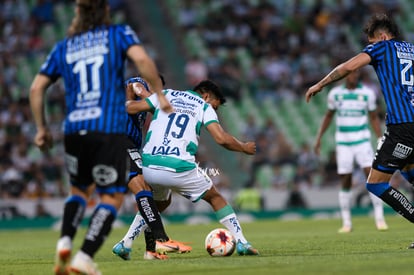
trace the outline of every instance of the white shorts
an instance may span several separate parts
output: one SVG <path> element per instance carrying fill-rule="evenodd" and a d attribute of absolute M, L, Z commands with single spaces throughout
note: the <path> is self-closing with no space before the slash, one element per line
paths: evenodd
<path fill-rule="evenodd" d="M 336 148 L 337 172 L 341 175 L 344 174 L 351 174 L 354 169 L 354 159 L 356 164 L 361 168 L 371 167 L 373 161 L 374 155 L 373 151 L 372 146 L 369 142 L 365 142 L 357 145 L 346 146 L 344 145 L 337 145 Z"/>
<path fill-rule="evenodd" d="M 203 170 L 198 167 L 192 170 L 179 173 L 170 171 L 154 169 L 146 167 L 143 167 L 143 175 L 146 182 L 152 187 L 154 200 L 167 200 L 172 190 L 195 203 L 202 198 L 203 194 L 213 186 L 213 182 Z"/>

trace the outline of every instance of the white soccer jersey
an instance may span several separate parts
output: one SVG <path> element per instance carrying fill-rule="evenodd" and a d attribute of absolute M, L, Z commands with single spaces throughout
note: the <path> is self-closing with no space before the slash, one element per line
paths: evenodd
<path fill-rule="evenodd" d="M 169 113 L 163 112 L 160 108 L 158 98 L 155 94 L 145 99 L 155 111 L 147 134 L 145 140 L 145 145 L 143 149 L 143 166 L 151 168 L 180 172 L 191 170 L 196 168 L 195 157 L 198 147 L 198 143 L 201 127 L 214 122 L 218 123 L 217 114 L 210 104 L 206 103 L 199 94 L 191 91 L 180 91 L 168 89 L 163 91 L 174 109 L 174 113 Z"/>
<path fill-rule="evenodd" d="M 366 86 L 362 85 L 358 85 L 354 90 L 350 90 L 345 87 L 345 84 L 334 88 L 328 93 L 328 109 L 336 111 L 336 134 L 335 136 L 337 145 L 350 145 L 361 144 L 359 143 L 370 141 L 371 135 L 368 124 L 368 112 L 376 110 L 376 96 L 374 91 Z"/>

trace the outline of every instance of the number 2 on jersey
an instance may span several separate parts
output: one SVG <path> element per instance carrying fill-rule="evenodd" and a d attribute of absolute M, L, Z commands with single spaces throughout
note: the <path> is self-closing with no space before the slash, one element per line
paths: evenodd
<path fill-rule="evenodd" d="M 412 60 L 406 59 L 400 59 L 400 64 L 405 66 L 403 68 L 401 71 L 401 80 L 403 85 L 413 86 L 414 84 L 414 79 L 413 74 L 411 74 L 407 75 L 407 72 L 412 68 L 413 62 Z"/>

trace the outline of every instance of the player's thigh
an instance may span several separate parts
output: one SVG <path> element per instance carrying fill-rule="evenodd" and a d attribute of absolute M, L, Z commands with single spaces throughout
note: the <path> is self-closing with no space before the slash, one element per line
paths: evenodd
<path fill-rule="evenodd" d="M 177 193 L 194 202 L 200 200 L 203 195 L 206 191 L 210 189 L 213 184 L 210 178 L 206 175 L 202 169 L 198 168 L 188 171 L 178 173 L 176 172 L 161 170 L 152 169 L 145 167 L 143 169 L 143 173 L 145 181 L 150 185 L 154 193 L 154 198 L 156 195 L 158 200 L 159 193 L 162 193 L 164 197 L 167 195 L 165 191 L 161 190 L 170 189 Z"/>
<path fill-rule="evenodd" d="M 360 168 L 371 167 L 373 161 L 374 155 L 374 153 L 371 144 L 368 142 L 364 142 L 364 143 L 354 146 L 353 149 L 355 157 L 356 162 Z"/>
<path fill-rule="evenodd" d="M 172 189 L 193 202 L 196 202 L 200 200 L 207 191 L 210 190 L 213 185 L 211 178 L 207 175 L 205 171 L 199 167 L 192 170 L 187 171 L 182 174 L 182 181 L 179 185 L 177 189 Z"/>
<path fill-rule="evenodd" d="M 336 147 L 337 173 L 340 174 L 351 174 L 353 170 L 354 158 L 354 152 L 349 148 L 352 146 L 338 145 Z"/>

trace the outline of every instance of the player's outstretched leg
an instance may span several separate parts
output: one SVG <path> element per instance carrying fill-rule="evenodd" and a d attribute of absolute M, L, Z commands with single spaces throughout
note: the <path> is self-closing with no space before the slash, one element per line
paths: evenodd
<path fill-rule="evenodd" d="M 241 226 L 235 213 L 232 207 L 227 202 L 223 196 L 216 189 L 213 184 L 212 187 L 204 194 L 203 199 L 211 205 L 219 222 L 229 230 L 232 234 L 236 240 L 236 251 L 238 255 L 259 255 L 258 250 L 254 248 L 246 239 L 243 234 Z"/>
<path fill-rule="evenodd" d="M 118 243 L 113 246 L 112 252 L 124 260 L 130 260 L 130 255 L 132 251 L 132 245 L 134 240 L 148 227 L 140 213 L 137 213 L 134 218 L 134 219 L 125 235 Z"/>
<path fill-rule="evenodd" d="M 241 256 L 248 255 L 259 255 L 258 250 L 253 247 L 245 238 L 242 232 L 241 226 L 233 209 L 230 205 L 226 205 L 226 206 L 222 208 L 215 212 L 218 219 L 219 219 L 220 223 L 224 225 L 233 235 L 237 239 L 236 250 L 237 254 Z"/>

